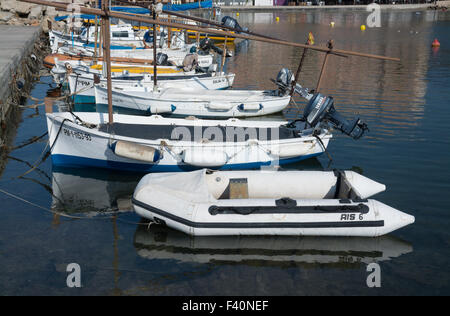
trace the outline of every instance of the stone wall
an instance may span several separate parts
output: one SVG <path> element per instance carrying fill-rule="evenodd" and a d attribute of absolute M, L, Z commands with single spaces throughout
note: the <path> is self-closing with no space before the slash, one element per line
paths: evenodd
<path fill-rule="evenodd" d="M 46 32 L 47 30 L 47 19 L 53 19 L 57 14 L 56 9 L 52 7 L 48 7 L 14 0 L 0 0 L 0 24 L 15 25 L 28 25 L 37 26 L 41 25 Z"/>

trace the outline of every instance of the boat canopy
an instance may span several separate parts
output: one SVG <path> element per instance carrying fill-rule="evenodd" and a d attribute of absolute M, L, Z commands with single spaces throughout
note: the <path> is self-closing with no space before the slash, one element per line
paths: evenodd
<path fill-rule="evenodd" d="M 217 200 L 211 194 L 206 181 L 205 176 L 207 172 L 207 169 L 202 169 L 197 171 L 182 173 L 155 173 L 145 176 L 138 185 L 135 191 L 135 197 L 141 189 L 144 189 L 150 187 L 155 191 L 163 192 L 174 198 L 176 198 L 193 203 L 210 202 Z"/>
<path fill-rule="evenodd" d="M 205 1 L 197 2 L 181 4 L 167 4 L 163 6 L 163 10 L 170 11 L 184 11 L 202 8 L 212 8 L 212 0 L 207 0 Z M 117 7 L 111 7 L 111 11 L 134 14 L 149 14 L 150 10 L 145 8 L 135 7 L 129 7 L 119 6 Z M 74 18 L 89 19 L 95 19 L 95 15 L 81 14 L 83 15 L 75 15 Z M 70 15 L 63 16 L 55 17 L 55 21 L 60 21 L 65 20 L 70 17 L 73 17 Z"/>

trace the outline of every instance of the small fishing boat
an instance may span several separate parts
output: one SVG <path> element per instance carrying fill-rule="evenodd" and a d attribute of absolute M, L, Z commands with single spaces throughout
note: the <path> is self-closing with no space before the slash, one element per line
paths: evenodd
<path fill-rule="evenodd" d="M 158 87 L 165 89 L 168 88 L 183 88 L 203 90 L 217 90 L 228 89 L 233 85 L 235 74 L 229 74 L 214 72 L 207 72 L 203 73 L 185 74 L 184 76 L 165 74 L 161 74 L 157 76 L 158 83 Z M 68 78 L 70 93 L 74 95 L 74 103 L 95 103 L 94 78 L 95 74 L 81 74 L 71 73 Z M 126 74 L 128 75 L 118 76 L 112 79 L 112 86 L 118 90 L 138 89 L 143 88 L 153 90 L 153 76 L 150 74 L 136 75 Z M 106 86 L 106 79 L 103 77 L 99 78 L 101 86 Z"/>
<path fill-rule="evenodd" d="M 255 121 L 232 118 L 227 120 L 203 120 L 190 116 L 183 119 L 165 118 L 155 114 L 150 117 L 118 114 L 70 112 L 46 113 L 49 139 L 53 164 L 65 166 L 90 166 L 125 170 L 148 171 L 185 171 L 203 168 L 228 169 L 242 169 L 257 168 L 268 165 L 274 166 L 302 160 L 322 154 L 326 149 L 331 136 L 330 129 L 334 128 L 356 139 L 360 138 L 367 130 L 367 125 L 358 118 L 348 121 L 335 110 L 333 98 L 317 93 L 310 96 L 302 118 L 291 122 L 281 121 Z M 162 112 L 168 112 L 168 109 L 157 109 Z M 301 87 L 297 83 L 296 90 Z"/>
<path fill-rule="evenodd" d="M 187 116 L 191 115 L 203 118 L 245 117 L 260 116 L 280 112 L 287 107 L 292 97 L 288 94 L 283 94 L 278 90 L 211 90 L 192 88 L 185 87 L 167 88 L 158 87 L 157 91 L 151 87 L 121 87 L 115 86 L 112 90 L 112 100 L 113 106 L 117 109 L 122 109 L 143 114 L 161 114 L 173 116 Z M 96 106 L 104 106 L 108 104 L 107 87 L 100 85 L 94 85 Z M 223 80 L 226 85 L 226 78 L 216 80 Z"/>
<path fill-rule="evenodd" d="M 366 199 L 385 190 L 385 186 L 352 171 L 281 171 L 277 172 L 261 171 L 211 171 L 204 169 L 185 173 L 148 174 L 139 182 L 132 199 L 133 206 L 136 213 L 145 218 L 195 236 L 232 235 L 278 235 L 375 237 L 387 234 L 402 227 L 414 223 L 415 218 L 375 200 Z"/>
<path fill-rule="evenodd" d="M 276 165 L 298 161 L 322 154 L 326 148 L 331 137 L 327 125 L 319 124 L 313 128 L 308 127 L 302 122 L 289 123 L 285 121 L 254 121 L 233 119 L 223 120 L 201 120 L 191 117 L 183 119 L 165 118 L 155 114 L 151 117 L 113 114 L 114 122 L 109 125 L 107 113 L 58 112 L 46 114 L 52 161 L 55 166 L 93 167 L 150 172 L 193 170 L 206 167 L 220 169 L 242 169 L 255 168 L 265 165 Z"/>
<path fill-rule="evenodd" d="M 62 47 L 58 51 L 58 53 L 49 54 L 44 60 L 44 66 L 50 69 L 56 65 L 56 61 L 64 62 L 69 61 L 79 61 L 75 65 L 89 66 L 93 64 L 94 59 L 93 52 L 77 49 Z M 147 50 L 131 51 L 111 51 L 111 60 L 113 64 L 122 63 L 148 65 L 153 65 L 153 49 L 145 49 Z M 187 54 L 189 54 L 190 50 L 161 49 L 158 53 L 167 55 L 167 63 L 174 66 L 183 66 L 183 62 Z M 208 67 L 213 63 L 214 57 L 212 54 L 205 53 L 201 54 L 198 54 L 198 63 L 200 67 Z M 103 58 L 100 56 L 95 59 L 98 61 L 103 61 Z"/>
<path fill-rule="evenodd" d="M 80 61 L 85 63 L 78 63 L 86 66 L 94 62 L 94 56 L 78 55 L 72 55 L 66 54 L 56 53 L 54 54 L 50 54 L 45 57 L 43 61 L 43 64 L 46 68 L 51 69 L 55 66 L 57 61 L 65 63 L 67 61 Z M 114 63 L 135 64 L 148 65 L 153 65 L 153 61 L 150 59 L 141 59 L 121 57 L 111 57 L 111 61 Z M 103 62 L 103 58 L 101 56 L 95 59 L 100 62 Z"/>
<path fill-rule="evenodd" d="M 77 60 L 61 61 L 56 60 L 55 65 L 50 72 L 52 75 L 55 82 L 59 84 L 65 81 L 67 75 L 71 73 L 82 74 L 95 74 L 100 76 L 103 75 L 103 64 L 86 64 Z M 129 78 L 130 76 L 141 77 L 146 73 L 151 74 L 154 72 L 153 66 L 145 66 L 121 64 L 120 65 L 112 64 L 111 71 L 111 75 L 113 78 L 118 77 L 125 78 L 125 77 Z M 181 68 L 173 66 L 157 66 L 157 76 L 162 75 L 168 75 L 172 76 L 177 75 L 182 76 L 195 74 L 195 70 L 186 72 Z"/>

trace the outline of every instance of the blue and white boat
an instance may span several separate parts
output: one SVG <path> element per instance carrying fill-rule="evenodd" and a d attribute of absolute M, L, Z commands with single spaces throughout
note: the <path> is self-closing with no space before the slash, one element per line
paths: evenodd
<path fill-rule="evenodd" d="M 193 170 L 205 167 L 219 169 L 241 169 L 256 168 L 265 165 L 276 165 L 298 161 L 323 154 L 332 135 L 326 127 L 320 127 L 313 135 L 314 129 L 306 128 L 304 124 L 289 125 L 286 121 L 254 121 L 233 119 L 225 120 L 203 120 L 192 118 L 181 119 L 167 118 L 156 115 L 150 117 L 114 114 L 114 123 L 108 124 L 108 113 L 81 113 L 62 112 L 58 113 L 47 113 L 47 123 L 53 164 L 63 166 L 93 167 L 150 172 L 177 171 Z"/>
<path fill-rule="evenodd" d="M 301 119 L 292 122 L 280 121 L 255 121 L 232 118 L 227 120 L 201 120 L 191 116 L 183 119 L 169 118 L 153 115 L 149 117 L 117 114 L 112 115 L 113 122 L 108 122 L 109 116 L 105 113 L 75 113 L 71 112 L 47 113 L 47 123 L 52 160 L 55 165 L 100 167 L 114 169 L 152 172 L 165 171 L 183 171 L 204 168 L 212 168 L 221 170 L 258 168 L 267 165 L 275 166 L 302 160 L 320 155 L 325 151 L 332 136 L 330 131 L 332 127 L 356 139 L 363 135 L 368 128 L 359 118 L 349 121 L 340 116 L 334 107 L 333 99 L 317 93 L 311 96 Z"/>

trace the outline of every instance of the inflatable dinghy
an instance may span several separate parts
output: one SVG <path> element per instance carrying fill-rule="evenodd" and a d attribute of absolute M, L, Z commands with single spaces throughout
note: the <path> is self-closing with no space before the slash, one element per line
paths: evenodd
<path fill-rule="evenodd" d="M 384 235 L 414 222 L 414 217 L 399 211 L 375 200 L 366 200 L 371 196 L 385 190 L 385 186 L 352 171 L 290 171 L 274 172 L 252 171 L 218 171 L 214 172 L 203 169 L 193 172 L 177 173 L 148 174 L 139 183 L 134 193 L 132 201 L 135 212 L 145 218 L 195 236 L 234 235 L 298 235 L 321 236 L 350 236 L 373 237 Z"/>

